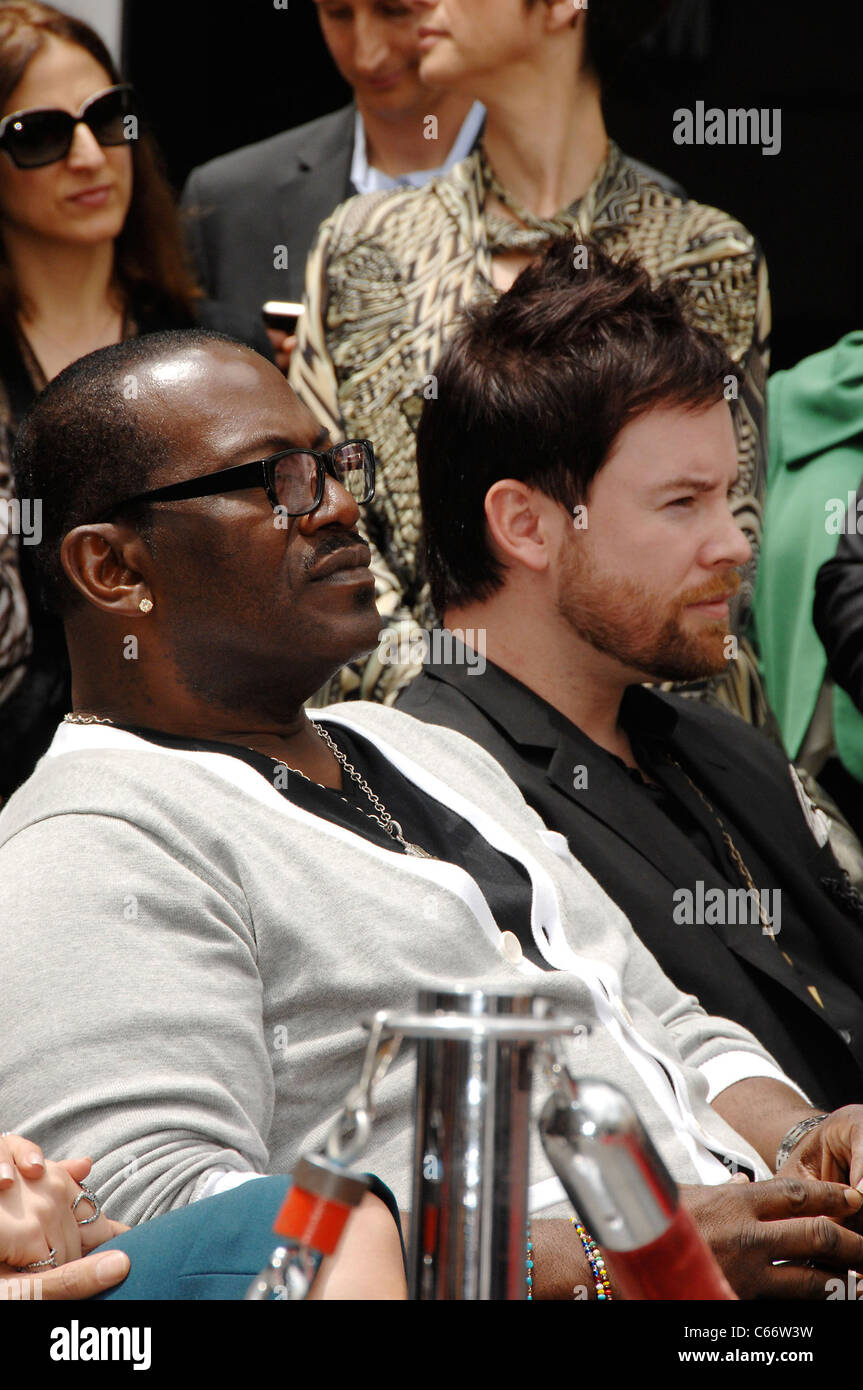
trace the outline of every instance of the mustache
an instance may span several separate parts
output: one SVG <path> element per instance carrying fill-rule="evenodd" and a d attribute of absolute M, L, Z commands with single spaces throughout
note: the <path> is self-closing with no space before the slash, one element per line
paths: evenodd
<path fill-rule="evenodd" d="M 368 548 L 368 544 L 358 532 L 343 532 L 323 538 L 314 553 L 306 558 L 303 565 L 306 571 L 310 570 L 320 561 L 327 557 L 330 553 L 335 553 L 342 549 L 354 547 L 358 545 Z"/>
<path fill-rule="evenodd" d="M 680 603 L 681 607 L 696 603 L 708 602 L 728 596 L 733 597 L 740 590 L 742 579 L 738 570 L 729 570 L 724 576 L 708 581 L 698 587 L 687 591 L 681 596 Z"/>

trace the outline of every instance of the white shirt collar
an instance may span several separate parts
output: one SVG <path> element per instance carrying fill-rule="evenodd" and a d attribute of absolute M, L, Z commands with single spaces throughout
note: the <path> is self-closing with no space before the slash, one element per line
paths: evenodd
<path fill-rule="evenodd" d="M 443 164 L 433 169 L 414 171 L 393 178 L 368 164 L 364 124 L 358 110 L 355 117 L 353 154 L 350 175 L 351 183 L 358 193 L 367 193 L 399 187 L 421 187 L 434 178 L 446 172 L 457 163 L 468 156 L 473 148 L 485 117 L 485 109 L 480 102 L 475 102 L 468 113 Z"/>

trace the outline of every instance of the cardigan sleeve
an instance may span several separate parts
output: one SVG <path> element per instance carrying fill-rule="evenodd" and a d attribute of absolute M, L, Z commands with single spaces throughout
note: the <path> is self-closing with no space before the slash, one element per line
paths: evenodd
<path fill-rule="evenodd" d="M 53 814 L 24 826 L 0 847 L 0 881 L 4 886 L 4 918 L 16 928 L 0 932 L 0 976 L 3 980 L 4 1045 L 3 1126 L 30 1135 L 57 1157 L 86 1152 L 94 1159 L 93 1184 L 112 1217 L 133 1224 L 192 1201 L 213 1172 L 266 1172 L 274 1093 L 273 1057 L 266 1043 L 256 942 L 243 892 L 203 856 L 177 826 L 169 845 L 154 828 L 109 814 Z"/>

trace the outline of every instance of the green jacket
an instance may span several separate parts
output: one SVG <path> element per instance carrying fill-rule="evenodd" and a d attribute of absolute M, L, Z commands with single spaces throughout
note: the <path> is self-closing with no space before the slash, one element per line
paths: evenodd
<path fill-rule="evenodd" d="M 863 330 L 844 336 L 834 347 L 804 359 L 792 369 L 774 374 L 768 383 L 768 479 L 762 546 L 754 604 L 755 623 L 766 690 L 791 758 L 799 753 L 826 670 L 826 655 L 812 623 L 815 576 L 820 565 L 835 554 L 838 538 L 836 527 L 837 499 L 845 506 L 863 477 Z M 838 755 L 846 769 L 863 782 L 863 718 L 845 692 L 835 687 L 833 699 L 834 731 Z"/>

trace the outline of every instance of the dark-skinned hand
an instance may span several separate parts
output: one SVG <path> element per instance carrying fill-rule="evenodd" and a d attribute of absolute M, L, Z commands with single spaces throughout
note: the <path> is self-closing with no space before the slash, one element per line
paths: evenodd
<path fill-rule="evenodd" d="M 814 1180 L 810 1175 L 808 1180 L 786 1176 L 751 1184 L 742 1175 L 719 1187 L 680 1187 L 682 1198 L 731 1285 L 741 1299 L 825 1299 L 830 1291 L 827 1281 L 850 1270 L 863 1270 L 863 1236 L 849 1228 L 849 1222 L 859 1225 L 863 1194 L 840 1183 Z"/>

